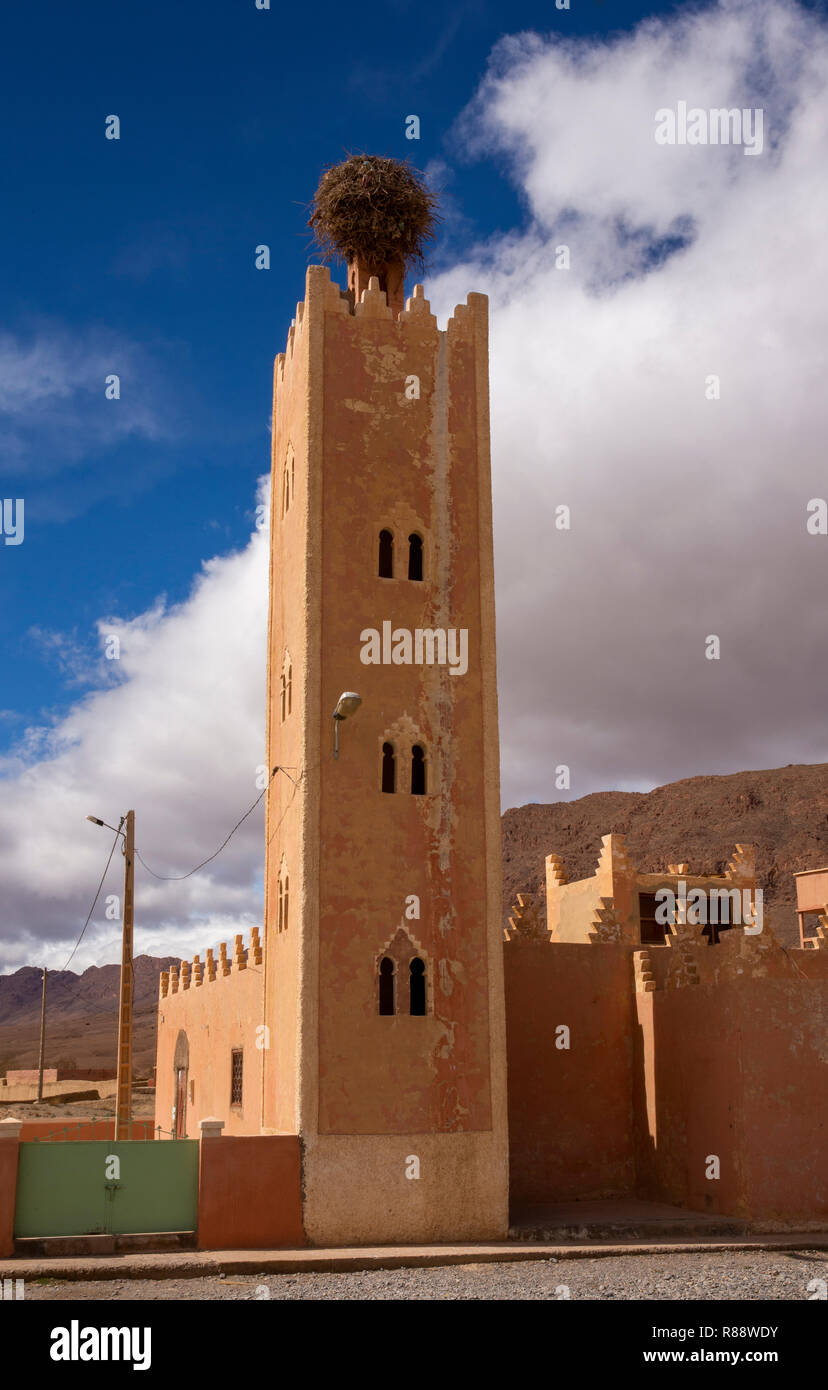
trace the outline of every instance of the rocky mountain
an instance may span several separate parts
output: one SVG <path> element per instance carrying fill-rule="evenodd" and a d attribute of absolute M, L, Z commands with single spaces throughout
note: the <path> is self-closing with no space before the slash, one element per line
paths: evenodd
<path fill-rule="evenodd" d="M 545 899 L 544 855 L 558 853 L 572 880 L 593 874 L 604 833 L 624 835 L 633 860 L 644 871 L 665 870 L 670 862 L 688 862 L 691 873 L 722 873 L 737 841 L 756 846 L 757 885 L 763 889 L 765 920 L 783 945 L 799 946 L 793 872 L 828 866 L 828 763 L 718 776 L 701 776 L 671 783 L 647 793 L 601 792 L 568 802 L 529 805 L 507 811 L 502 818 L 505 921 L 518 891 L 536 891 Z"/>
<path fill-rule="evenodd" d="M 80 975 L 70 971 L 48 972 L 47 984 L 46 1064 L 89 1068 L 115 1066 L 120 972 L 120 964 L 90 967 Z M 0 975 L 0 1075 L 10 1068 L 34 1067 L 38 1062 L 42 984 L 42 971 L 34 967 L 23 967 L 11 975 Z M 172 956 L 158 958 L 142 955 L 134 959 L 134 1035 L 133 1062 L 135 1075 L 148 1075 L 154 1063 L 156 1015 L 159 974 L 179 959 Z"/>

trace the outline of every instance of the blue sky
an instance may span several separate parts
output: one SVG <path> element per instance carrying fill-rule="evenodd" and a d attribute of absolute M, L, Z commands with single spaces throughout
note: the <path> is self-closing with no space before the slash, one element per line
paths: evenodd
<path fill-rule="evenodd" d="M 784 0 L 713 0 L 701 5 L 586 1 L 440 6 L 415 0 L 343 8 L 242 4 L 47 4 L 5 15 L 0 73 L 4 214 L 0 222 L 0 498 L 25 499 L 25 542 L 0 549 L 0 970 L 41 959 L 59 969 L 76 939 L 109 847 L 83 816 L 113 820 L 133 805 L 144 858 L 162 873 L 183 873 L 213 851 L 254 798 L 263 755 L 266 549 L 253 521 L 268 460 L 272 374 L 312 260 L 306 210 L 322 168 L 352 149 L 412 158 L 442 193 L 443 223 L 424 283 L 440 322 L 472 288 L 490 295 L 493 474 L 503 805 L 658 785 L 681 777 L 828 759 L 824 664 L 828 538 L 805 530 L 808 500 L 827 497 L 825 404 L 828 24 L 824 5 Z M 138 951 L 191 953 L 261 920 L 262 824 L 256 812 L 207 871 L 179 886 L 137 877 Z M 681 102 L 764 110 L 765 150 L 662 147 L 653 138 L 654 112 Z M 117 959 L 119 926 L 98 911 L 72 968 Z M 106 662 L 102 641 L 112 631 L 122 638 L 122 660 Z M 705 659 L 708 634 L 720 635 L 722 660 Z M 559 504 L 571 507 L 571 531 L 554 529 Z M 271 270 L 254 267 L 258 244 L 270 246 Z M 105 399 L 108 374 L 120 376 L 120 400 Z M 118 115 L 121 139 L 105 140 L 105 119 Z M 420 117 L 420 140 L 405 140 L 408 115 Z M 571 268 L 560 274 L 555 249 L 570 246 Z M 711 372 L 722 382 L 714 405 L 705 390 Z"/>
<path fill-rule="evenodd" d="M 93 623 L 102 611 L 132 617 L 163 591 L 172 601 L 183 598 L 203 557 L 242 543 L 249 531 L 254 483 L 267 466 L 272 359 L 282 347 L 311 253 L 305 211 L 321 168 L 350 148 L 410 157 L 422 168 L 435 159 L 448 161 L 454 219 L 433 261 L 436 268 L 471 242 L 523 220 L 518 192 L 495 160 L 458 163 L 451 130 L 504 30 L 559 28 L 568 34 L 596 33 L 672 6 L 591 0 L 560 12 L 551 3 L 481 4 L 367 3 L 355 24 L 337 5 L 293 6 L 275 0 L 269 12 L 239 1 L 186 6 L 152 3 L 18 6 L 6 20 L 1 101 L 6 215 L 0 223 L 0 333 L 12 332 L 22 345 L 74 339 L 81 357 L 72 390 L 72 427 L 19 417 L 10 424 L 16 445 L 0 455 L 3 497 L 25 497 L 26 543 L 3 554 L 0 632 L 3 666 L 0 748 L 11 746 L 28 723 L 59 713 L 78 693 L 32 629 L 58 631 L 82 648 L 94 642 Z M 102 379 L 110 371 L 121 375 L 121 401 L 106 401 Z M 263 242 L 271 247 L 271 271 L 256 271 L 252 249 Z M 421 140 L 405 140 L 405 116 L 420 115 Z M 120 116 L 121 140 L 104 139 L 105 116 Z"/>

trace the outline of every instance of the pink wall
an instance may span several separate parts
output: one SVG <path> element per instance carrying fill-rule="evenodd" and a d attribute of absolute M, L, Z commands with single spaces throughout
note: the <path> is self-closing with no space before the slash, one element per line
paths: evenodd
<path fill-rule="evenodd" d="M 632 952 L 622 945 L 577 945 L 515 940 L 505 944 L 511 1187 L 513 1207 L 628 1193 L 701 1211 L 771 1223 L 817 1222 L 828 1217 L 828 1071 L 824 1054 L 828 1035 L 828 951 L 783 951 L 773 943 L 730 942 L 727 947 L 694 946 L 692 954 L 701 984 L 676 984 L 684 964 L 678 952 L 665 948 L 650 952 L 657 989 L 635 993 Z M 572 1034 L 569 1052 L 556 1048 L 556 1026 L 568 1023 Z M 719 1178 L 706 1176 L 711 1156 L 719 1159 Z"/>
<path fill-rule="evenodd" d="M 580 1198 L 592 1198 L 632 1192 L 634 1184 L 634 1151 L 632 1129 L 632 961 L 626 947 L 515 941 L 504 946 L 507 1030 L 511 1202 L 518 1206 Z M 570 1029 L 570 1050 L 556 1048 L 556 1026 L 565 1023 Z"/>
<path fill-rule="evenodd" d="M 306 1244 L 302 1223 L 300 1142 L 296 1136 L 223 1137 L 201 1139 L 200 1150 L 198 1221 L 198 1240 L 200 1249 L 229 1249 L 294 1247 Z"/>
<path fill-rule="evenodd" d="M 745 978 L 726 982 L 636 996 L 638 1080 L 636 1098 L 638 1183 L 641 1195 L 712 1212 L 765 1221 L 815 1220 L 828 1216 L 828 1082 L 824 1057 L 828 1025 L 828 978 Z M 713 1154 L 719 1158 L 720 1178 L 706 1178 L 707 1158 Z M 645 1069 L 651 1072 L 648 1118 L 642 1082 Z"/>

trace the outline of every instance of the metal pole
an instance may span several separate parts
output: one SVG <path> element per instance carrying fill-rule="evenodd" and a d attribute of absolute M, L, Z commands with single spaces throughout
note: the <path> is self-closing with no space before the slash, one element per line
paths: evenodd
<path fill-rule="evenodd" d="M 47 970 L 44 966 L 42 981 L 42 998 L 41 1017 L 39 1063 L 38 1085 L 37 1098 L 38 1102 L 42 1101 L 43 1095 L 43 1080 L 45 1049 L 46 992 L 47 980 Z"/>
<path fill-rule="evenodd" d="M 119 1015 L 116 1100 L 115 1140 L 130 1139 L 131 1125 L 133 973 L 133 891 L 134 869 L 134 810 L 127 813 L 123 852 L 125 861 L 124 878 L 123 928 Z"/>

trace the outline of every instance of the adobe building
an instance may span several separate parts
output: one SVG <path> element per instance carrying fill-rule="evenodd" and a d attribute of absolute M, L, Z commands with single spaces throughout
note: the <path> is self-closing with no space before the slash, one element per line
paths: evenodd
<path fill-rule="evenodd" d="M 305 294 L 274 370 L 267 746 L 272 777 L 266 803 L 265 921 L 262 940 L 162 977 L 159 1015 L 156 1124 L 193 1136 L 202 1118 L 220 1116 L 228 1134 L 295 1134 L 301 1143 L 302 1219 L 310 1244 L 503 1238 L 508 1224 L 506 1061 L 501 908 L 499 779 L 488 404 L 487 299 L 471 293 L 441 331 L 419 284 L 403 306 L 400 267 L 379 276 L 357 260 L 349 265 L 347 293 L 319 265 L 308 268 Z"/>

